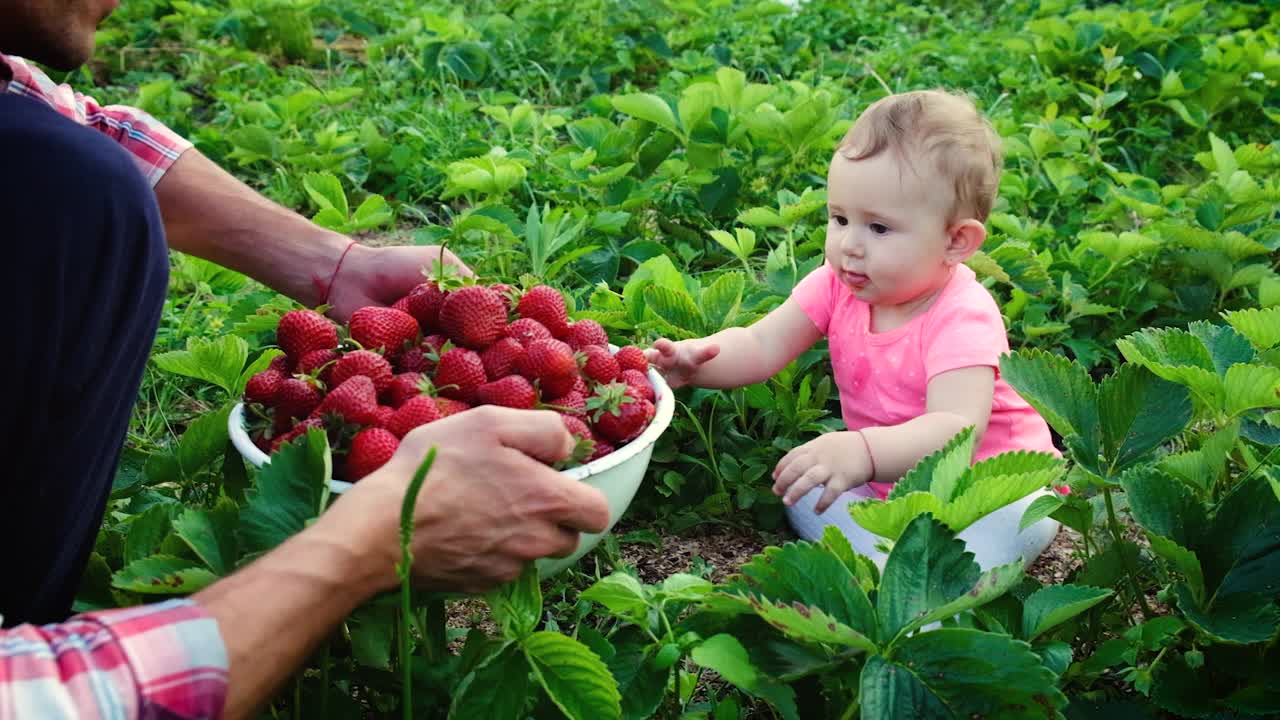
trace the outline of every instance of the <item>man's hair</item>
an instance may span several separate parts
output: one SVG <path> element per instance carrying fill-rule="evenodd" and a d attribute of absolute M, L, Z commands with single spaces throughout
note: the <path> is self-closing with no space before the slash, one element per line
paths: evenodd
<path fill-rule="evenodd" d="M 888 149 L 908 164 L 923 178 L 930 179 L 931 175 L 948 182 L 953 191 L 948 223 L 965 215 L 985 222 L 995 202 L 1003 161 L 1003 155 L 1000 138 L 988 120 L 981 114 L 968 96 L 939 89 L 894 94 L 877 100 L 863 112 L 838 145 L 836 152 L 847 159 L 856 161 L 873 157 Z M 925 168 L 914 167 L 914 160 L 924 160 Z"/>

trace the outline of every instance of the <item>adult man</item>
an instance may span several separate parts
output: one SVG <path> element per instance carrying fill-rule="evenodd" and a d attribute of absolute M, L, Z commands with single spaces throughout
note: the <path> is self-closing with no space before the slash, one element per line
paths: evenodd
<path fill-rule="evenodd" d="M 10 274 L 0 286 L 0 300 L 8 310 L 11 372 L 0 377 L 0 442 L 8 471 L 0 482 L 0 567 L 0 614 L 10 630 L 0 630 L 0 717 L 198 717 L 247 715 L 297 666 L 320 638 L 366 597 L 393 586 L 399 502 L 410 476 L 430 445 L 441 452 L 417 511 L 416 576 L 426 585 L 477 591 L 514 577 L 531 558 L 571 553 L 579 530 L 602 531 L 608 508 L 601 493 L 565 479 L 540 462 L 567 457 L 573 441 L 555 414 L 480 408 L 422 428 L 406 437 L 395 459 L 347 493 L 314 525 L 259 561 L 185 601 L 65 619 L 95 535 L 165 297 L 168 247 L 194 254 L 250 275 L 307 305 L 329 304 L 337 320 L 366 305 L 388 303 L 422 280 L 418 270 L 438 256 L 439 248 L 366 248 L 273 204 L 230 176 L 154 119 L 132 108 L 106 107 L 52 82 L 22 56 L 68 71 L 91 56 L 95 30 L 117 0 L 0 0 L 0 217 Z"/>

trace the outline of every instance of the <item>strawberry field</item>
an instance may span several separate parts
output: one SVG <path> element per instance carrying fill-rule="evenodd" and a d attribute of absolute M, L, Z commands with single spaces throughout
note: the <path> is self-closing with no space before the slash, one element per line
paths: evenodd
<path fill-rule="evenodd" d="M 533 566 L 515 583 L 482 597 L 401 590 L 359 607 L 262 712 L 268 718 L 841 718 L 1258 718 L 1280 716 L 1280 148 L 1280 11 L 1275 3 L 1025 0 L 932 3 L 715 0 L 477 0 L 467 3 L 280 0 L 130 0 L 101 28 L 95 61 L 65 79 L 99 100 L 143 107 L 264 196 L 366 244 L 445 245 L 478 275 L 468 280 L 426 266 L 422 281 L 455 299 L 405 297 L 392 318 L 380 309 L 303 338 L 308 309 L 218 264 L 173 252 L 168 300 L 77 610 L 147 602 L 196 592 L 299 531 L 332 501 L 329 479 L 359 482 L 410 428 L 461 408 L 421 397 L 424 391 L 469 404 L 574 407 L 585 443 L 569 466 L 609 456 L 662 417 L 636 348 L 749 324 L 778 305 L 824 257 L 826 168 L 836 143 L 866 105 L 890 92 L 943 86 L 969 92 L 1003 137 L 1006 164 L 985 245 L 968 263 L 1000 303 L 1014 350 L 1002 359 L 1002 376 L 1049 421 L 1064 457 L 1015 453 L 969 466 L 974 439 L 964 432 L 901 479 L 888 499 L 857 507 L 855 521 L 893 546 L 883 569 L 856 553 L 836 530 L 812 543 L 791 536 L 769 474 L 789 449 L 843 425 L 827 352 L 821 343 L 767 382 L 735 390 L 682 389 L 622 522 L 568 569 L 543 575 Z M 1052 571 L 979 567 L 955 535 L 1031 489 L 1069 485 L 1071 493 L 1037 499 L 1022 521 L 1059 520 Z M 695 552 L 682 566 L 652 562 L 692 539 L 749 547 L 730 567 Z M 370 427 L 357 434 L 305 431 L 317 407 Z M 269 464 L 251 463 L 227 430 L 234 411 Z"/>

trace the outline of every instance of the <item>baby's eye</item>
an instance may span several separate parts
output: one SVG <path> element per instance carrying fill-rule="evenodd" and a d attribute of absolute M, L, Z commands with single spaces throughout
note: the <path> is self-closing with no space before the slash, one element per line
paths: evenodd
<path fill-rule="evenodd" d="M 839 225 L 842 226 L 848 226 L 848 220 L 846 217 L 839 215 L 832 215 L 831 219 Z"/>
<path fill-rule="evenodd" d="M 879 235 L 887 234 L 890 230 L 885 224 L 874 222 L 869 224 L 869 228 L 874 234 Z"/>

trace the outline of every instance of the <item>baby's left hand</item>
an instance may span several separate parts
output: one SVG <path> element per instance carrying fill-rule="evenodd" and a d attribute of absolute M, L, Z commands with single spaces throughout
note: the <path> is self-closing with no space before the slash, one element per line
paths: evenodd
<path fill-rule="evenodd" d="M 855 432 L 843 431 L 826 433 L 790 451 L 778 464 L 773 473 L 773 492 L 783 497 L 783 503 L 789 507 L 817 485 L 824 485 L 825 489 L 815 507 L 817 513 L 823 513 L 841 493 L 864 484 L 872 480 L 873 467 L 864 442 Z"/>

